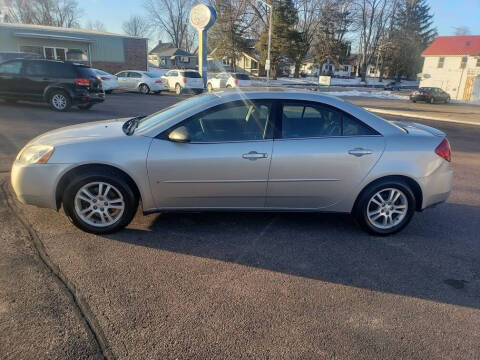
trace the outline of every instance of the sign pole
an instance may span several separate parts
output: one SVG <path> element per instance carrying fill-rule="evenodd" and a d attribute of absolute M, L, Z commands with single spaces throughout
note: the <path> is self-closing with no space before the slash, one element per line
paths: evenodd
<path fill-rule="evenodd" d="M 193 27 L 197 29 L 199 41 L 198 46 L 198 69 L 203 79 L 204 87 L 207 82 L 208 76 L 207 72 L 208 68 L 207 58 L 208 52 L 207 30 L 215 23 L 217 16 L 215 9 L 211 6 L 203 4 L 197 4 L 191 9 L 190 16 L 190 21 Z"/>

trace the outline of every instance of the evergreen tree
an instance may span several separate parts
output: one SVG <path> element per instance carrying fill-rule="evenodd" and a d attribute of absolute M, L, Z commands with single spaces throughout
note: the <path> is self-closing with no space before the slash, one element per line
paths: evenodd
<path fill-rule="evenodd" d="M 426 0 L 401 0 L 393 19 L 393 25 L 391 33 L 390 46 L 386 61 L 391 76 L 395 76 L 398 80 L 404 76 L 410 79 L 416 78 L 416 74 L 421 71 L 423 64 L 423 60 L 421 54 L 437 35 L 436 29 L 433 26 L 433 15 Z"/>
<path fill-rule="evenodd" d="M 281 63 L 285 61 L 287 56 L 292 54 L 292 51 L 300 39 L 298 32 L 294 29 L 298 21 L 298 16 L 297 11 L 292 0 L 278 0 L 273 3 L 273 17 L 271 47 L 271 78 L 276 79 L 278 70 Z M 257 46 L 257 50 L 260 55 L 260 60 L 264 65 L 267 58 L 268 52 L 268 25 L 262 33 Z"/>

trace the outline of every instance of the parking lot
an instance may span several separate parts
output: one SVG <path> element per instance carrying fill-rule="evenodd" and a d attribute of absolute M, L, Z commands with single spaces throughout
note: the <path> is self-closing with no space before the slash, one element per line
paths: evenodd
<path fill-rule="evenodd" d="M 40 133 L 63 126 L 90 121 L 149 114 L 177 102 L 186 96 L 123 94 L 108 95 L 106 101 L 88 111 L 74 109 L 67 113 L 52 112 L 46 105 L 29 103 L 10 105 L 0 102 L 0 242 L 0 359 L 34 358 L 208 359 L 480 359 L 480 140 L 480 126 L 408 118 L 446 131 L 453 148 L 454 189 L 447 203 L 417 214 L 410 225 L 401 233 L 385 238 L 369 236 L 360 230 L 348 215 L 321 214 L 197 213 L 138 215 L 125 231 L 106 236 L 96 236 L 76 230 L 62 213 L 22 205 L 15 200 L 8 183 L 8 173 L 13 157 L 26 142 Z M 447 114 L 456 119 L 480 119 L 480 107 L 457 104 L 442 105 L 412 104 L 402 100 L 385 100 L 358 97 L 346 99 L 363 106 L 431 114 Z"/>

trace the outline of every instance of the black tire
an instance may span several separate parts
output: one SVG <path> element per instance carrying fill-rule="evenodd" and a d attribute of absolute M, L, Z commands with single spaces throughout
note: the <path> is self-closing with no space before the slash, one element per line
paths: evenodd
<path fill-rule="evenodd" d="M 94 104 L 92 103 L 88 103 L 86 104 L 81 104 L 77 105 L 78 108 L 82 110 L 88 110 L 92 108 Z"/>
<path fill-rule="evenodd" d="M 139 92 L 145 95 L 149 94 L 150 92 L 150 87 L 149 89 L 148 85 L 144 84 L 140 84 L 139 87 Z"/>
<path fill-rule="evenodd" d="M 373 235 L 386 236 L 399 232 L 410 222 L 414 214 L 416 207 L 416 202 L 415 197 L 409 185 L 405 182 L 401 180 L 390 180 L 382 180 L 372 184 L 362 191 L 358 198 L 354 209 L 352 213 L 356 221 L 364 230 Z M 387 189 L 393 189 L 400 190 L 405 195 L 407 206 L 407 210 L 403 219 L 397 224 L 387 229 L 381 228 L 372 223 L 368 216 L 368 207 L 372 198 L 379 192 L 383 190 L 387 192 Z"/>
<path fill-rule="evenodd" d="M 180 85 L 180 84 L 177 83 L 175 86 L 175 91 L 176 95 L 181 95 L 182 93 L 182 89 Z"/>
<path fill-rule="evenodd" d="M 416 103 L 416 100 L 412 100 L 413 103 Z"/>
<path fill-rule="evenodd" d="M 66 112 L 70 109 L 72 105 L 72 101 L 70 97 L 65 91 L 59 90 L 55 90 L 51 92 L 50 92 L 48 97 L 49 101 L 50 108 L 56 111 L 62 112 Z"/>
<path fill-rule="evenodd" d="M 121 173 L 113 170 L 98 170 L 87 170 L 74 178 L 67 186 L 63 195 L 63 204 L 64 210 L 68 217 L 75 226 L 84 231 L 96 234 L 106 234 L 115 232 L 121 230 L 129 224 L 135 215 L 138 207 L 138 198 L 135 194 L 129 180 Z M 123 213 L 115 223 L 105 227 L 93 226 L 80 218 L 75 209 L 75 197 L 77 193 L 83 186 L 93 182 L 103 182 L 114 186 L 122 194 L 125 205 Z"/>

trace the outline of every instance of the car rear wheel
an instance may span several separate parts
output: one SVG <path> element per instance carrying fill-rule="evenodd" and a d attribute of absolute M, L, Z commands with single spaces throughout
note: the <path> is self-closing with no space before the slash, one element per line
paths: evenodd
<path fill-rule="evenodd" d="M 182 91 L 182 89 L 180 85 L 181 84 L 176 84 L 175 87 L 175 92 L 177 95 L 181 95 Z"/>
<path fill-rule="evenodd" d="M 150 88 L 145 84 L 141 84 L 139 87 L 139 92 L 145 95 L 150 93 Z"/>
<path fill-rule="evenodd" d="M 56 111 L 61 111 L 61 112 L 69 110 L 72 104 L 72 103 L 71 99 L 69 95 L 62 91 L 52 91 L 54 92 L 50 93 L 49 102 L 51 108 Z"/>
<path fill-rule="evenodd" d="M 411 189 L 404 181 L 391 181 L 387 180 L 374 184 L 363 191 L 360 196 L 353 212 L 354 217 L 363 229 L 372 234 L 386 236 L 400 231 L 409 223 L 415 211 L 415 198 Z"/>
<path fill-rule="evenodd" d="M 112 233 L 122 229 L 130 223 L 136 212 L 138 205 L 138 200 L 129 183 L 124 177 L 117 173 L 105 171 L 106 172 L 88 173 L 84 173 L 73 180 L 67 187 L 64 193 L 63 200 L 64 208 L 65 212 L 74 225 L 84 231 L 97 234 L 103 234 Z"/>

